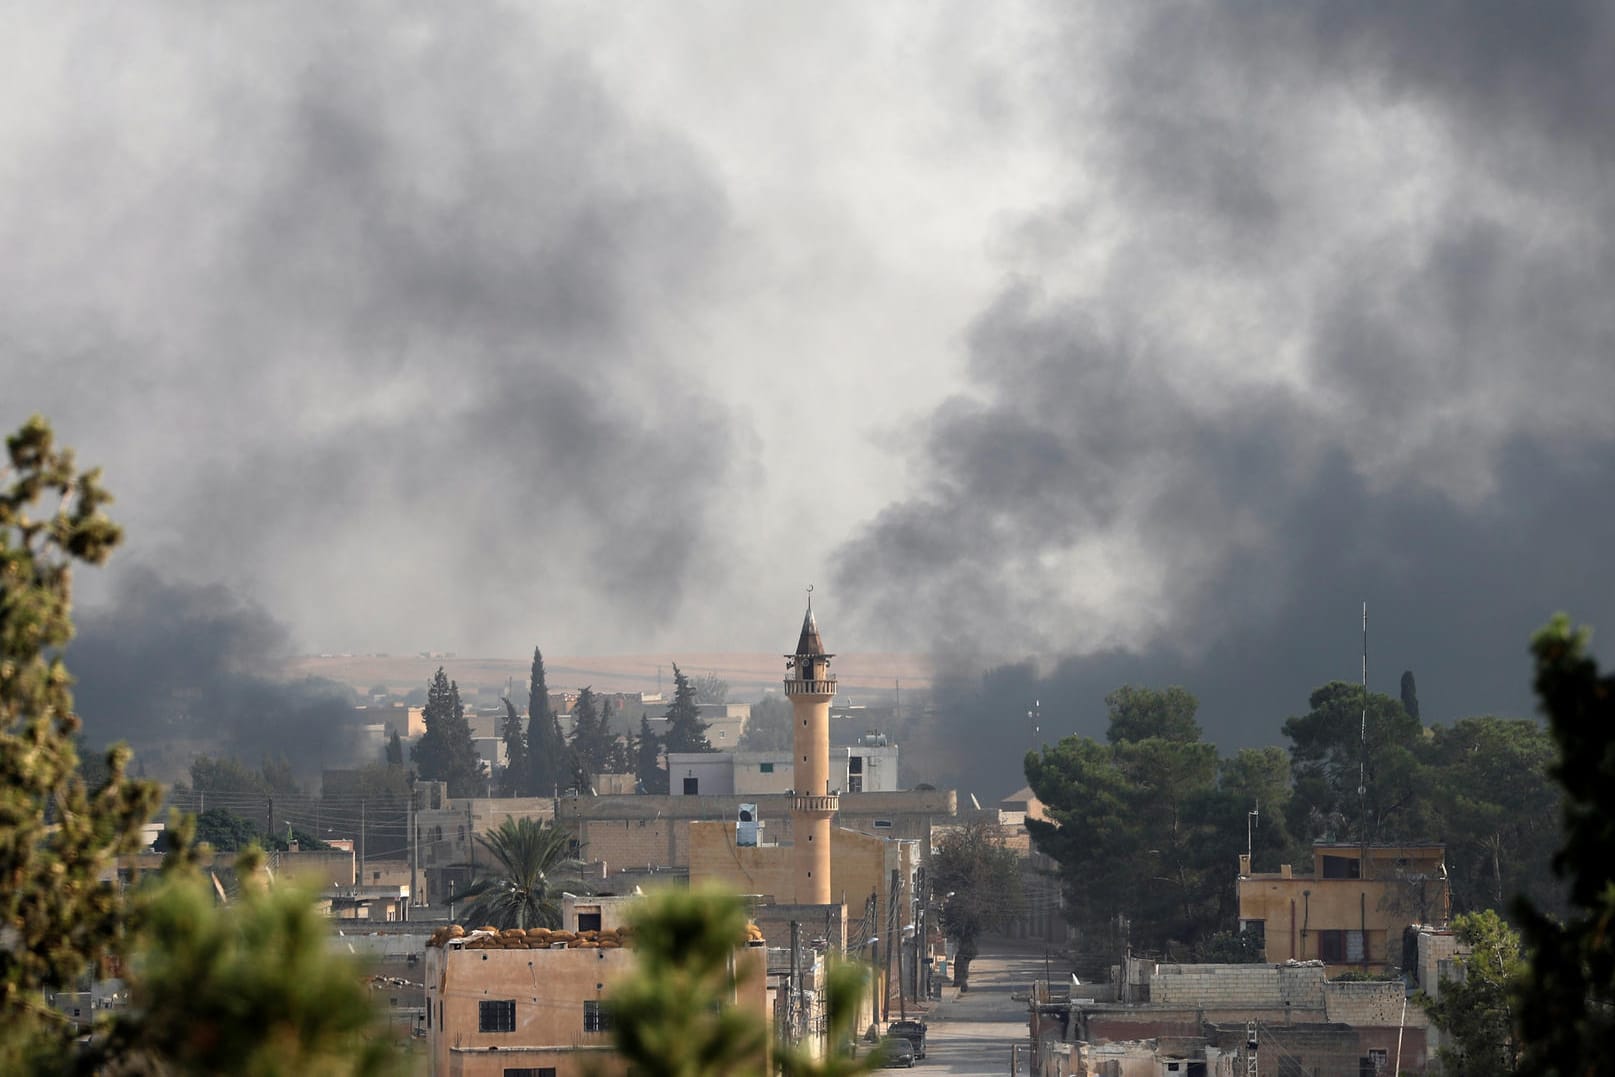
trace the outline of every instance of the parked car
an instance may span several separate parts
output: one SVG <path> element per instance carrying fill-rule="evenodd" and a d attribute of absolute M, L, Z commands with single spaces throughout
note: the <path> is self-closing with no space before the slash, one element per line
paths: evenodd
<path fill-rule="evenodd" d="M 924 1059 L 926 1055 L 926 1034 L 927 1026 L 923 1021 L 911 1020 L 890 1021 L 887 1031 L 887 1036 L 905 1038 L 911 1045 L 916 1059 Z"/>
<path fill-rule="evenodd" d="M 886 1067 L 912 1067 L 915 1062 L 915 1056 L 911 1041 L 902 1037 L 886 1037 L 879 1042 L 878 1049 L 881 1053 L 882 1065 Z"/>

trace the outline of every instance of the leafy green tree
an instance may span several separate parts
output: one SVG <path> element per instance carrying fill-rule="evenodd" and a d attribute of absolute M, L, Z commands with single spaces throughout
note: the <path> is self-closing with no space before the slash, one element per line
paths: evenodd
<path fill-rule="evenodd" d="M 563 788 L 573 783 L 574 765 L 567 742 L 561 731 L 558 717 L 550 706 L 545 669 L 541 651 L 535 647 L 530 671 L 527 738 L 527 757 L 531 776 L 526 792 L 534 796 L 557 796 Z"/>
<path fill-rule="evenodd" d="M 99 471 L 78 472 L 71 451 L 57 449 L 49 426 L 37 415 L 7 439 L 8 465 L 0 495 L 0 881 L 0 919 L 10 939 L 0 947 L 0 1069 L 21 1070 L 27 1058 L 58 1057 L 71 1050 L 72 1030 L 45 1006 L 44 991 L 68 989 L 99 958 L 123 955 L 127 942 L 117 886 L 108 881 L 115 856 L 141 848 L 141 828 L 156 808 L 160 792 L 154 785 L 127 779 L 128 748 L 117 745 L 105 754 L 105 784 L 91 791 L 80 776 L 74 742 L 81 725 L 72 711 L 69 676 L 60 655 L 71 638 L 71 572 L 74 561 L 100 565 L 120 539 L 120 531 L 102 512 L 110 498 L 101 485 Z"/>
<path fill-rule="evenodd" d="M 718 677 L 715 672 L 709 672 L 695 682 L 696 702 L 700 704 L 723 704 L 727 702 L 729 687 L 728 682 Z"/>
<path fill-rule="evenodd" d="M 578 880 L 580 865 L 571 854 L 572 842 L 569 834 L 549 821 L 508 817 L 486 835 L 477 835 L 477 840 L 494 860 L 493 870 L 478 879 L 456 899 L 463 903 L 460 921 L 468 926 L 491 925 L 501 928 L 556 927 L 560 922 L 560 897 L 563 885 L 582 886 Z"/>
<path fill-rule="evenodd" d="M 196 818 L 196 838 L 218 851 L 231 852 L 239 851 L 255 845 L 261 846 L 263 842 L 262 829 L 246 818 L 224 808 L 212 808 L 199 813 Z"/>
<path fill-rule="evenodd" d="M 696 688 L 674 663 L 673 667 L 674 683 L 674 696 L 665 715 L 667 723 L 665 746 L 667 751 L 683 753 L 715 751 L 706 736 L 707 724 L 700 717 L 697 708 Z"/>
<path fill-rule="evenodd" d="M 1179 689 L 1160 693 L 1131 689 L 1113 694 L 1108 744 L 1073 736 L 1027 756 L 1026 773 L 1033 790 L 1049 811 L 1049 821 L 1029 820 L 1027 825 L 1038 848 L 1057 860 L 1068 900 L 1068 915 L 1080 931 L 1098 932 L 1102 925 L 1124 924 L 1132 945 L 1158 950 L 1196 941 L 1229 921 L 1232 884 L 1249 804 L 1241 792 L 1219 790 L 1216 748 L 1197 739 L 1184 740 L 1192 724 L 1193 699 Z"/>
<path fill-rule="evenodd" d="M 1492 909 L 1456 916 L 1452 925 L 1457 939 L 1472 950 L 1457 959 L 1463 975 L 1441 984 L 1437 1001 L 1421 993 L 1420 1000 L 1432 1022 L 1443 1033 L 1440 1055 L 1444 1072 L 1476 1077 L 1505 1077 L 1514 1073 L 1520 1053 L 1513 999 L 1525 969 L 1518 934 Z"/>
<path fill-rule="evenodd" d="M 1308 714 L 1287 718 L 1282 729 L 1289 740 L 1294 787 L 1288 823 L 1292 833 L 1302 840 L 1368 841 L 1374 843 L 1424 839 L 1430 828 L 1427 780 L 1418 762 L 1424 729 L 1397 701 L 1377 692 L 1366 696 L 1366 755 L 1364 748 L 1365 695 L 1360 685 L 1333 681 L 1311 693 Z"/>
<path fill-rule="evenodd" d="M 404 764 L 404 755 L 401 740 L 398 732 L 395 728 L 391 733 L 386 748 L 386 764 L 390 767 L 402 768 Z"/>
<path fill-rule="evenodd" d="M 262 796 L 271 792 L 267 781 L 261 771 L 232 756 L 210 757 L 204 753 L 194 758 L 189 768 L 191 789 L 198 792 L 211 793 L 244 793 Z"/>
<path fill-rule="evenodd" d="M 792 707 L 788 699 L 777 695 L 769 695 L 752 705 L 750 716 L 740 742 L 740 751 L 777 751 L 790 750 L 793 746 Z"/>
<path fill-rule="evenodd" d="M 975 820 L 942 836 L 931 862 L 932 884 L 935 892 L 946 895 L 941 914 L 941 928 L 957 945 L 955 984 L 967 984 L 971 963 L 978 954 L 981 935 L 1006 927 L 1019 913 L 1023 901 L 1018 855 L 1005 845 L 997 826 L 984 820 Z"/>
<path fill-rule="evenodd" d="M 1174 686 L 1163 690 L 1128 685 L 1111 692 L 1105 699 L 1109 716 L 1107 736 L 1112 743 L 1157 738 L 1180 743 L 1192 743 L 1201 740 L 1201 730 L 1195 716 L 1198 708 L 1197 698 L 1183 688 Z"/>
<path fill-rule="evenodd" d="M 523 795 L 530 775 L 526 754 L 526 735 L 523 729 L 521 718 L 513 702 L 507 697 L 502 700 L 506 709 L 506 716 L 503 723 L 502 731 L 506 752 L 506 764 L 500 773 L 500 789 L 503 796 L 511 797 Z"/>
<path fill-rule="evenodd" d="M 486 768 L 475 749 L 470 726 L 455 682 L 449 680 L 441 666 L 430 683 L 423 715 L 425 731 L 412 750 L 412 758 L 421 779 L 447 782 L 450 797 L 474 796 L 484 791 Z"/>
<path fill-rule="evenodd" d="M 639 792 L 648 795 L 660 795 L 668 792 L 668 773 L 660 764 L 661 741 L 650 728 L 648 715 L 642 714 L 640 732 L 637 742 L 636 765 L 635 770 Z"/>
<path fill-rule="evenodd" d="M 1523 893 L 1559 911 L 1563 899 L 1551 886 L 1550 860 L 1561 801 L 1559 790 L 1548 775 L 1555 751 L 1549 732 L 1534 720 L 1479 717 L 1460 720 L 1450 728 L 1434 727 L 1428 749 L 1430 784 L 1439 834 L 1447 845 L 1446 861 L 1454 905 L 1461 910 L 1506 908 L 1512 898 Z"/>
<path fill-rule="evenodd" d="M 1260 963 L 1265 962 L 1265 952 L 1262 944 L 1252 934 L 1225 930 L 1217 932 L 1203 939 L 1195 946 L 1193 953 L 1195 962 L 1221 964 Z"/>
<path fill-rule="evenodd" d="M 1615 904 L 1615 750 L 1615 675 L 1602 674 L 1588 652 L 1589 636 L 1561 615 L 1534 638 L 1535 686 L 1558 753 L 1549 774 L 1564 788 L 1563 843 L 1554 860 L 1554 869 L 1569 885 L 1570 914 L 1562 920 L 1547 916 L 1528 900 L 1515 905 L 1525 947 L 1532 957 L 1516 1002 L 1524 1048 L 1519 1072 L 1526 1075 L 1615 1074 Z"/>

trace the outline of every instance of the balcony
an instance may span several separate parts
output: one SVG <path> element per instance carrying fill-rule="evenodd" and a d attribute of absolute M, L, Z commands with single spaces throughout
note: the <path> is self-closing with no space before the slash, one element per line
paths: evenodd
<path fill-rule="evenodd" d="M 797 794 L 793 796 L 792 810 L 799 812 L 809 812 L 831 814 L 838 811 L 838 795 L 813 795 Z"/>
<path fill-rule="evenodd" d="M 802 695 L 815 695 L 834 696 L 837 690 L 835 677 L 821 680 L 801 679 L 788 679 L 784 681 L 785 693 L 787 697 Z"/>

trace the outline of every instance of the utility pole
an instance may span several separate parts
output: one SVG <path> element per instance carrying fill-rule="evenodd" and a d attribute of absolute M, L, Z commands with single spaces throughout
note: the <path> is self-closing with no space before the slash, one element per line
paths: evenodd
<path fill-rule="evenodd" d="M 895 868 L 892 870 L 887 907 L 887 934 L 888 942 L 884 981 L 881 992 L 883 1020 L 889 1021 L 889 991 L 891 979 L 891 971 L 894 954 L 900 959 L 900 935 L 898 919 L 901 897 L 901 883 L 900 870 Z M 901 978 L 899 965 L 899 985 L 901 997 Z"/>
<path fill-rule="evenodd" d="M 418 833 L 414 812 L 414 793 L 411 789 L 406 808 L 406 824 L 408 831 L 410 854 L 410 899 L 406 907 L 405 918 L 409 918 L 408 907 L 420 903 L 417 887 Z"/>
<path fill-rule="evenodd" d="M 361 798 L 361 821 L 359 831 L 359 884 L 363 884 L 365 877 L 365 836 L 366 824 L 365 801 Z"/>

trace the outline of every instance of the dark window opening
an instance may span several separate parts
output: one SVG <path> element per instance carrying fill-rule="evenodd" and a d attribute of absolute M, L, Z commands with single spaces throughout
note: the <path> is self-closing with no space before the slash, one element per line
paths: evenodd
<path fill-rule="evenodd" d="M 503 1070 L 503 1077 L 556 1077 L 556 1069 L 552 1067 L 508 1067 Z"/>
<path fill-rule="evenodd" d="M 584 1012 L 584 1032 L 603 1032 L 610 1030 L 609 1014 L 599 1001 L 587 1000 L 583 1002 Z"/>
<path fill-rule="evenodd" d="M 515 1000 L 479 1001 L 479 1032 L 513 1032 L 515 1028 Z"/>
<path fill-rule="evenodd" d="M 1327 878 L 1343 879 L 1350 878 L 1359 878 L 1361 874 L 1361 861 L 1357 858 L 1324 855 L 1322 859 L 1322 877 Z"/>
<path fill-rule="evenodd" d="M 863 757 L 857 756 L 851 756 L 849 759 L 849 774 L 861 774 L 863 771 Z"/>
<path fill-rule="evenodd" d="M 774 773 L 774 764 L 770 762 L 765 763 L 761 763 L 759 767 L 760 773 Z"/>
<path fill-rule="evenodd" d="M 863 789 L 862 775 L 853 774 L 849 775 L 848 788 L 848 793 L 861 793 Z"/>
<path fill-rule="evenodd" d="M 699 779 L 691 777 L 683 779 L 683 795 L 698 795 L 698 791 Z"/>
<path fill-rule="evenodd" d="M 580 932 L 593 930 L 599 932 L 602 928 L 602 915 L 600 911 L 596 910 L 588 912 L 582 911 L 577 912 L 577 930 Z"/>

